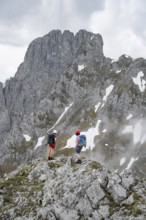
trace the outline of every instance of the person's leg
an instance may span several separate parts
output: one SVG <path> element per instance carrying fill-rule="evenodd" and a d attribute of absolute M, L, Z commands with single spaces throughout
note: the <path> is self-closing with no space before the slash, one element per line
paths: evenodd
<path fill-rule="evenodd" d="M 49 144 L 48 155 L 48 160 L 53 160 L 54 158 L 53 157 L 55 148 L 55 144 Z"/>
<path fill-rule="evenodd" d="M 48 160 L 51 160 L 52 159 L 53 149 L 54 148 L 49 147 L 48 154 Z"/>
<path fill-rule="evenodd" d="M 54 160 L 54 156 L 53 158 L 54 154 L 54 148 L 52 148 L 51 155 L 51 160 Z"/>
<path fill-rule="evenodd" d="M 77 146 L 76 151 L 77 159 L 76 163 L 81 163 L 82 162 L 81 159 L 80 152 L 81 154 L 82 147 L 81 146 Z"/>

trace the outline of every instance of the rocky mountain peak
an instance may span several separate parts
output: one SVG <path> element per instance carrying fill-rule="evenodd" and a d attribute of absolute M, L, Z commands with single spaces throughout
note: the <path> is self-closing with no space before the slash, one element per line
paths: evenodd
<path fill-rule="evenodd" d="M 54 127 L 58 132 L 58 149 L 71 149 L 74 145 L 74 133 L 77 128 L 86 134 L 88 141 L 86 151 L 87 158 L 91 158 L 98 161 L 112 171 L 118 170 L 119 173 L 132 169 L 134 174 L 142 177 L 145 176 L 145 161 L 146 156 L 145 147 L 146 140 L 144 123 L 146 114 L 146 103 L 145 99 L 146 91 L 146 59 L 140 58 L 135 60 L 127 55 L 120 56 L 118 60 L 113 60 L 104 56 L 103 51 L 103 40 L 101 35 L 92 33 L 85 30 L 81 30 L 74 35 L 71 31 L 67 31 L 54 30 L 44 36 L 36 39 L 30 43 L 23 62 L 19 67 L 14 77 L 6 82 L 5 88 L 0 85 L 0 145 L 0 169 L 2 174 L 15 168 L 22 163 L 26 163 L 45 154 L 47 146 L 47 135 Z"/>
<path fill-rule="evenodd" d="M 20 67 L 15 77 L 19 79 L 25 77 L 21 75 L 24 74 L 28 76 L 28 74 L 38 74 L 38 72 L 43 71 L 48 71 L 45 69 L 49 69 L 49 73 L 52 74 L 53 71 L 58 72 L 61 67 L 62 71 L 70 65 L 73 61 L 80 51 L 80 53 L 86 55 L 88 51 L 91 52 L 91 51 L 95 51 L 98 56 L 101 55 L 103 56 L 103 51 L 102 53 L 103 47 L 103 43 L 101 35 L 97 34 L 93 34 L 84 30 L 80 30 L 75 36 L 72 32 L 68 31 L 64 31 L 63 33 L 59 30 L 53 30 L 48 34 L 41 38 L 38 38 L 33 41 L 30 45 L 26 53 L 25 57 L 24 62 Z"/>

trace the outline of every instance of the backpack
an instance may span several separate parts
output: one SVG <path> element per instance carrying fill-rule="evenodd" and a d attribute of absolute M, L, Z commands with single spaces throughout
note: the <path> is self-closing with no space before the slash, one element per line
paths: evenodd
<path fill-rule="evenodd" d="M 83 146 L 86 147 L 86 136 L 84 135 L 79 135 L 79 140 L 78 144 L 79 146 Z"/>
<path fill-rule="evenodd" d="M 48 135 L 48 144 L 55 144 L 55 137 L 52 133 L 51 135 Z"/>

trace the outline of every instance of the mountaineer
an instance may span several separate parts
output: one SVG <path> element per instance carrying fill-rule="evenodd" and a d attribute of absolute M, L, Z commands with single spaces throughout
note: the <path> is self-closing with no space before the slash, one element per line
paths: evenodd
<path fill-rule="evenodd" d="M 80 132 L 80 130 L 76 130 L 76 132 L 75 133 L 77 137 L 76 138 L 76 143 L 75 150 L 77 155 L 77 159 L 76 163 L 82 164 L 80 163 L 82 163 L 81 159 L 80 154 L 82 150 L 83 146 L 86 147 L 86 136 L 85 135 L 81 135 Z"/>
<path fill-rule="evenodd" d="M 51 160 L 55 159 L 52 157 L 54 153 L 54 150 L 56 146 L 56 139 L 57 131 L 55 130 L 53 130 L 53 133 L 48 135 L 48 160 Z"/>

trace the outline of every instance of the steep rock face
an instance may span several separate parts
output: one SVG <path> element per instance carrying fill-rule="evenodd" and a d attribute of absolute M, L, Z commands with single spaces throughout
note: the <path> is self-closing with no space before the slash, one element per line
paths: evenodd
<path fill-rule="evenodd" d="M 79 128 L 90 136 L 87 148 L 87 156 L 99 161 L 110 169 L 120 172 L 133 166 L 134 172 L 142 176 L 145 176 L 145 156 L 146 158 L 145 145 L 146 142 L 144 124 L 146 111 L 145 89 L 146 75 L 146 60 L 142 58 L 134 60 L 130 56 L 123 55 L 116 61 L 106 58 L 103 53 L 103 41 L 101 35 L 88 32 L 84 30 L 79 31 L 76 35 L 68 31 L 60 32 L 62 31 L 53 31 L 41 38 L 36 39 L 30 44 L 26 53 L 24 61 L 19 67 L 15 76 L 6 82 L 5 88 L 0 87 L 1 112 L 0 119 L 1 127 L 0 133 L 1 149 L 0 156 L 1 170 L 4 172 L 32 159 L 45 154 L 47 138 L 47 131 L 54 127 L 59 131 L 58 144 L 59 149 L 66 146 L 67 140 L 72 137 L 76 128 Z"/>
<path fill-rule="evenodd" d="M 95 35 L 81 29 L 74 37 L 73 33 L 66 31 L 62 34 L 61 31 L 53 31 L 42 38 L 38 38 L 31 43 L 27 51 L 24 61 L 20 66 L 14 78 L 7 81 L 4 90 L 5 100 L 5 104 L 10 120 L 10 128 L 11 132 L 7 135 L 5 142 L 3 146 L 11 152 L 11 146 L 22 146 L 22 142 L 24 141 L 23 133 L 29 134 L 31 136 L 38 137 L 42 134 L 46 134 L 46 127 L 54 123 L 54 122 L 59 116 L 64 107 L 68 103 L 68 99 L 76 99 L 75 94 L 71 93 L 68 90 L 65 95 L 63 89 L 57 88 L 60 82 L 62 83 L 62 79 L 60 79 L 70 66 L 73 65 L 77 72 L 78 65 L 76 63 L 79 58 L 80 62 L 85 58 L 89 63 L 93 55 L 94 57 L 94 62 L 98 62 L 100 65 L 101 60 L 104 59 L 102 48 L 103 45 L 102 38 L 99 34 Z M 6 155 L 1 154 L 1 163 L 3 163 L 5 159 L 10 157 L 6 154 Z M 20 137 L 14 136 L 15 130 L 17 130 Z M 40 121 L 45 119 L 45 125 Z M 92 36 L 96 39 L 91 40 Z M 55 95 L 54 91 L 59 92 Z M 8 129 L 7 125 L 6 132 Z M 77 92 L 78 88 L 76 88 Z"/>
<path fill-rule="evenodd" d="M 102 47 L 102 39 L 100 35 L 95 36 L 96 38 L 95 43 L 90 41 L 92 34 L 85 31 L 81 31 L 75 36 L 67 30 L 62 35 L 61 31 L 53 31 L 42 38 L 38 38 L 31 43 L 26 54 L 23 65 L 21 64 L 14 78 L 7 82 L 5 91 L 6 101 L 6 105 L 11 107 L 9 109 L 11 113 L 22 116 L 20 113 L 32 113 L 37 106 L 40 101 L 50 95 L 54 86 L 60 77 L 73 62 L 77 56 L 81 61 L 84 57 L 83 52 L 86 54 L 89 49 L 89 53 L 92 53 L 92 57 L 95 56 L 95 61 L 101 62 L 101 58 L 103 58 Z M 90 62 L 89 56 L 85 59 Z"/>
<path fill-rule="evenodd" d="M 6 108 L 5 101 L 5 97 L 3 91 L 3 86 L 1 82 L 0 85 L 0 126 L 1 124 L 0 129 L 0 134 L 4 133 L 5 131 L 9 131 L 10 129 L 10 121 L 8 111 Z"/>
<path fill-rule="evenodd" d="M 97 162 L 84 159 L 81 165 L 74 163 L 73 158 L 67 157 L 61 156 L 57 157 L 55 161 L 50 161 L 48 162 L 42 159 L 36 160 L 27 166 L 20 167 L 14 172 L 7 175 L 2 179 L 0 179 L 0 210 L 1 208 L 0 216 L 1 220 L 8 219 L 10 218 L 16 220 L 22 219 L 29 220 L 46 219 L 53 220 L 57 219 L 62 220 L 72 220 L 85 219 L 100 220 L 104 219 L 113 220 L 127 220 L 131 219 L 136 220 L 141 220 L 146 218 L 146 194 L 145 190 L 146 184 L 144 180 L 135 179 L 132 174 L 128 172 L 120 176 L 116 173 L 111 173 L 98 163 Z"/>

